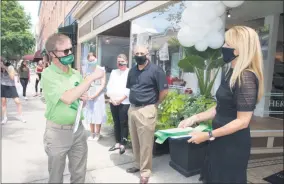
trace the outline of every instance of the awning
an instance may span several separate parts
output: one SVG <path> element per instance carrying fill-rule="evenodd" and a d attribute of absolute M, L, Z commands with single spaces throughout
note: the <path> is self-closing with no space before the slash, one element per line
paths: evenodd
<path fill-rule="evenodd" d="M 30 54 L 29 55 L 25 55 L 21 58 L 24 60 L 33 61 L 34 59 L 34 55 Z"/>
<path fill-rule="evenodd" d="M 42 59 L 43 57 L 41 53 L 41 50 L 39 50 L 35 52 L 34 57 L 36 59 Z"/>

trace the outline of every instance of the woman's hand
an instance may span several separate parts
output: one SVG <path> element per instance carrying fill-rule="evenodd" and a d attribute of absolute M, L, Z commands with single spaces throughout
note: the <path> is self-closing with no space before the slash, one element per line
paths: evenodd
<path fill-rule="evenodd" d="M 189 134 L 192 136 L 188 141 L 188 143 L 190 143 L 199 144 L 208 140 L 209 140 L 209 133 L 207 132 L 193 132 Z"/>
<path fill-rule="evenodd" d="M 199 121 L 198 120 L 198 119 L 196 115 L 194 115 L 190 117 L 186 119 L 185 119 L 179 123 L 178 128 L 183 128 L 190 127 Z"/>

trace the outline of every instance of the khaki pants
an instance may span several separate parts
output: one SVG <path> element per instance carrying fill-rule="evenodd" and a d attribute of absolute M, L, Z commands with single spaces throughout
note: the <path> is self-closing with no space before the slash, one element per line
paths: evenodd
<path fill-rule="evenodd" d="M 155 105 L 150 105 L 146 106 L 138 107 L 130 106 L 128 113 L 129 119 L 129 127 L 132 145 L 134 155 L 136 163 L 137 163 L 140 169 L 141 175 L 143 177 L 150 177 L 152 168 L 152 155 L 154 139 L 154 135 L 156 123 L 157 115 L 157 109 Z"/>
<path fill-rule="evenodd" d="M 71 174 L 71 178 L 70 179 L 71 183 L 84 183 L 85 181 L 88 148 L 87 145 L 87 137 L 85 133 L 85 129 L 81 123 L 76 133 L 74 134 L 72 125 L 59 125 L 54 123 L 50 121 L 47 121 L 46 129 L 44 136 L 44 144 L 45 150 L 48 156 L 49 183 L 63 183 L 63 173 L 65 168 L 66 160 L 66 156 L 68 156 L 69 162 L 69 170 Z"/>

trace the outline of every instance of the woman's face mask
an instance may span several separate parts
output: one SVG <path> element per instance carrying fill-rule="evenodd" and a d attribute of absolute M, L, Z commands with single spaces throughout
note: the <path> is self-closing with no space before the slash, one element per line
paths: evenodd
<path fill-rule="evenodd" d="M 118 60 L 117 63 L 118 70 L 119 68 L 122 72 L 123 71 L 127 69 L 127 62 L 123 60 Z"/>
<path fill-rule="evenodd" d="M 229 63 L 233 61 L 236 57 L 239 57 L 237 56 L 236 56 L 234 52 L 236 50 L 233 48 L 227 47 L 227 44 L 225 44 L 222 48 L 222 52 L 223 60 L 225 63 Z"/>

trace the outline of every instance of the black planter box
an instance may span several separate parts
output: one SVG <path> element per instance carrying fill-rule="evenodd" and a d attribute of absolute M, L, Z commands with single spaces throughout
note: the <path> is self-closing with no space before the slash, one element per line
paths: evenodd
<path fill-rule="evenodd" d="M 168 138 L 163 144 L 159 144 L 155 142 L 154 142 L 153 149 L 153 155 L 155 156 L 159 156 L 165 154 L 169 154 L 169 143 Z M 156 137 L 154 140 L 155 141 Z"/>
<path fill-rule="evenodd" d="M 170 157 L 171 159 L 169 165 L 180 173 L 186 177 L 189 177 L 200 173 L 202 167 L 203 167 L 207 149 L 207 146 L 208 142 L 206 142 L 199 144 L 187 143 L 188 138 L 173 139 L 169 138 Z"/>

